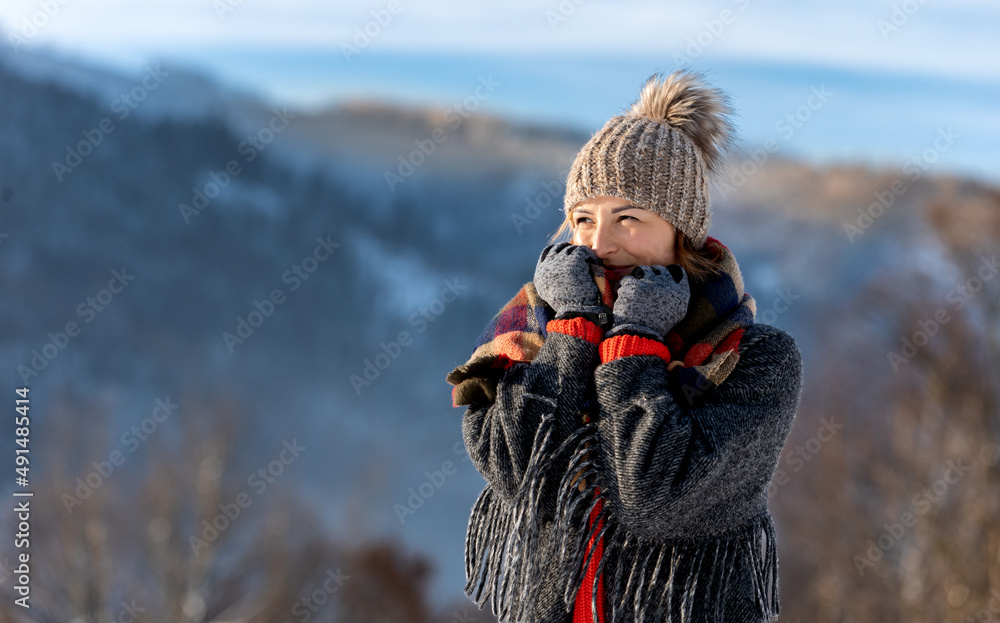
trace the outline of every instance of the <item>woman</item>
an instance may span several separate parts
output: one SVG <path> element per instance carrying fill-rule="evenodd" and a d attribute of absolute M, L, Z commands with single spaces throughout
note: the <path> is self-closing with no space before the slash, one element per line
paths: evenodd
<path fill-rule="evenodd" d="M 724 95 L 690 72 L 676 72 L 665 78 L 652 76 L 629 111 L 610 120 L 579 152 L 568 175 L 563 232 L 572 231 L 572 241 L 548 245 L 539 256 L 534 275 L 491 321 L 468 362 L 449 373 L 454 405 L 469 405 L 462 422 L 466 448 L 488 484 L 472 509 L 466 543 L 467 594 L 482 608 L 489 601 L 499 620 L 536 623 L 692 621 L 736 623 L 774 620 L 779 610 L 774 527 L 767 509 L 768 486 L 797 409 L 802 379 L 800 353 L 794 340 L 783 330 L 754 322 L 755 300 L 744 291 L 738 266 L 728 247 L 709 235 L 708 176 L 717 172 L 732 142 L 731 110 Z"/>

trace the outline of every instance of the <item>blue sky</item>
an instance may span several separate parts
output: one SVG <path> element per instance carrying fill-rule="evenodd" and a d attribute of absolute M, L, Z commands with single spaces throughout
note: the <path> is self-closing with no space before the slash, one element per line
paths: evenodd
<path fill-rule="evenodd" d="M 30 43 L 55 43 L 95 55 L 127 62 L 151 54 L 210 46 L 273 49 L 303 48 L 337 50 L 373 18 L 372 12 L 399 7 L 369 46 L 385 52 L 519 53 L 556 52 L 621 54 L 636 53 L 669 55 L 681 48 L 687 37 L 695 36 L 727 9 L 734 16 L 709 46 L 711 56 L 758 60 L 795 60 L 811 63 L 993 79 L 1000 77 L 1000 42 L 995 34 L 1000 21 L 1000 4 L 987 0 L 920 1 L 851 0 L 834 4 L 812 0 L 790 3 L 732 0 L 717 2 L 681 2 L 569 0 L 533 2 L 518 0 L 488 4 L 444 0 L 416 3 L 409 0 L 332 3 L 327 0 L 89 0 L 50 0 L 58 8 L 48 19 L 36 18 L 45 3 L 40 0 L 6 0 L 0 7 L 0 17 L 8 36 L 21 33 Z M 25 20 L 44 23 L 30 39 L 21 32 Z M 879 22 L 893 24 L 893 12 L 899 9 L 894 26 L 880 29 Z"/>
<path fill-rule="evenodd" d="M 1000 116 L 995 112 L 1000 90 L 1000 4 L 984 0 L 937 2 L 929 0 L 774 3 L 755 0 L 680 2 L 565 0 L 496 3 L 381 1 L 354 2 L 251 0 L 5 0 L 0 9 L 3 38 L 13 49 L 54 48 L 91 62 L 135 73 L 155 59 L 182 64 L 277 102 L 312 108 L 349 98 L 376 98 L 417 105 L 457 106 L 471 93 L 480 77 L 491 76 L 502 84 L 490 98 L 476 103 L 481 110 L 521 119 L 560 123 L 592 131 L 633 99 L 646 76 L 683 65 L 702 71 L 734 97 L 741 134 L 750 148 L 775 135 L 784 116 L 809 117 L 781 143 L 785 154 L 822 162 L 852 160 L 895 165 L 921 155 L 947 127 L 960 137 L 947 152 L 939 152 L 933 166 L 1000 182 Z M 833 94 L 820 108 L 804 108 L 817 87 Z"/>

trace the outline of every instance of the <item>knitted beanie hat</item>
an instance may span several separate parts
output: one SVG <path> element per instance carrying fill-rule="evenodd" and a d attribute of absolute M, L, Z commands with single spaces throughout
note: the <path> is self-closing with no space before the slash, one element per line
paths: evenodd
<path fill-rule="evenodd" d="M 708 176 L 718 172 L 726 155 L 731 149 L 734 130 L 729 118 L 732 113 L 728 98 L 724 93 L 705 84 L 697 74 L 679 69 L 663 79 L 658 72 L 648 79 L 631 109 L 609 120 L 600 131 L 595 133 L 576 156 L 567 178 L 564 207 L 567 217 L 578 202 L 601 195 L 618 197 L 662 216 L 691 240 L 695 248 L 701 248 L 705 242 L 710 222 Z"/>

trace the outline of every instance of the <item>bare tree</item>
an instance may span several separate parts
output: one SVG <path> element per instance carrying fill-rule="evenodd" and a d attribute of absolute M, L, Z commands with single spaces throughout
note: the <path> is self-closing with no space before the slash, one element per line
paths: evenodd
<path fill-rule="evenodd" d="M 317 514 L 299 497 L 291 480 L 253 499 L 246 489 L 247 466 L 236 464 L 233 450 L 241 443 L 240 410 L 233 401 L 219 398 L 209 402 L 188 396 L 174 426 L 151 437 L 101 482 L 89 473 L 113 452 L 106 440 L 111 427 L 101 404 L 77 395 L 67 395 L 55 405 L 49 421 L 57 423 L 36 436 L 46 440 L 47 482 L 33 497 L 32 586 L 30 611 L 14 605 L 10 580 L 1 584 L 0 621 L 53 623 L 158 622 L 215 622 L 280 623 L 287 621 L 399 621 L 416 623 L 451 620 L 450 613 L 434 613 L 426 601 L 427 582 L 434 570 L 423 554 L 408 554 L 396 541 L 338 543 L 327 535 Z M 460 620 L 488 621 L 482 616 Z"/>
<path fill-rule="evenodd" d="M 936 290 L 918 275 L 902 282 L 898 273 L 884 279 L 876 277 L 856 300 L 830 314 L 837 319 L 824 342 L 822 368 L 810 371 L 820 398 L 807 404 L 786 449 L 786 455 L 807 438 L 820 417 L 841 417 L 844 426 L 775 497 L 783 537 L 783 620 L 929 622 L 1000 619 L 1000 396 L 997 372 L 1000 367 L 1000 278 L 984 278 L 960 309 L 948 299 L 925 295 Z M 977 274 L 985 258 L 994 256 L 1000 232 L 1000 198 L 994 193 L 973 192 L 976 204 L 971 209 L 962 189 L 944 187 L 949 196 L 930 201 L 927 214 L 950 253 L 963 283 Z M 895 373 L 886 352 L 901 351 L 901 336 L 916 337 Z"/>

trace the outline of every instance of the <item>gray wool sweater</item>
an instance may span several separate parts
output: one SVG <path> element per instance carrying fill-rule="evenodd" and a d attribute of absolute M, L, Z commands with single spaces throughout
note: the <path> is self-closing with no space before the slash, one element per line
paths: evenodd
<path fill-rule="evenodd" d="M 705 392 L 692 407 L 668 389 L 665 360 L 653 355 L 631 355 L 601 363 L 598 345 L 578 336 L 550 331 L 535 359 L 498 372 L 494 402 L 470 405 L 463 417 L 463 436 L 470 457 L 487 482 L 471 513 L 466 540 L 466 592 L 482 609 L 488 602 L 501 622 L 568 623 L 583 574 L 589 536 L 603 537 L 604 551 L 597 573 L 605 588 L 607 621 L 671 621 L 744 623 L 774 620 L 778 612 L 777 562 L 774 529 L 767 507 L 768 486 L 797 409 L 802 387 L 801 355 L 791 335 L 769 325 L 754 324 L 743 333 L 736 367 L 721 385 Z M 586 529 L 599 492 L 603 505 L 596 533 Z M 582 412 L 597 405 L 594 419 L 583 425 Z"/>

